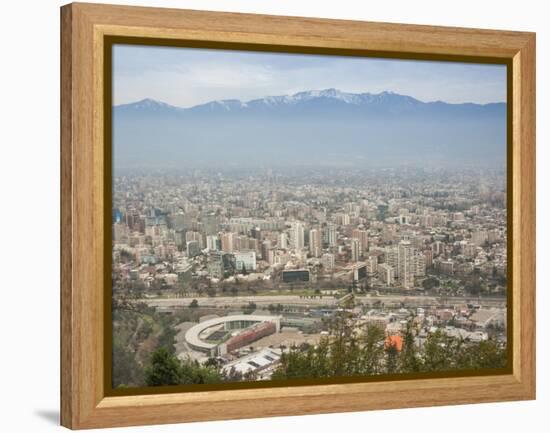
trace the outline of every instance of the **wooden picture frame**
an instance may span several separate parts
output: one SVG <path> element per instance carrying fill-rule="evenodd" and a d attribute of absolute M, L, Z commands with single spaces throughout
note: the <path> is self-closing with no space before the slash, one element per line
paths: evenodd
<path fill-rule="evenodd" d="M 535 37 L 533 33 L 302 18 L 74 3 L 61 8 L 61 419 L 61 425 L 74 429 L 339 412 L 426 406 L 535 399 Z M 508 184 L 513 198 L 509 204 L 513 250 L 509 260 L 511 264 L 511 369 L 507 374 L 396 380 L 378 380 L 369 382 L 256 388 L 138 395 L 108 395 L 105 378 L 105 319 L 110 303 L 103 288 L 110 283 L 110 275 L 105 275 L 104 238 L 110 219 L 109 187 L 105 169 L 110 166 L 110 155 L 105 152 L 104 68 L 106 39 L 115 37 L 149 38 L 161 45 L 182 41 L 189 45 L 315 53 L 347 52 L 362 55 L 427 59 L 492 59 L 509 65 L 510 113 L 509 129 L 511 168 Z"/>

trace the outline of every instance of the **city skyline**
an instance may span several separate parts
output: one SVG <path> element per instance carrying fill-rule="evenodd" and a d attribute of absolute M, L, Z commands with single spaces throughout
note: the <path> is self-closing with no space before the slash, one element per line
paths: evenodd
<path fill-rule="evenodd" d="M 508 223 L 506 110 L 506 74 L 503 66 L 361 58 L 115 46 L 114 53 L 114 104 L 112 122 L 112 309 L 113 329 L 112 384 L 114 388 L 342 378 L 504 369 L 508 364 Z"/>
<path fill-rule="evenodd" d="M 113 257 L 114 365 L 113 386 L 150 386 L 186 383 L 210 383 L 324 377 L 459 370 L 505 367 L 507 357 L 507 202 L 503 170 L 440 169 L 428 172 L 408 168 L 385 170 L 307 170 L 280 171 L 267 168 L 250 172 L 201 169 L 180 174 L 146 172 L 116 175 L 113 180 Z M 335 352 L 338 333 L 343 325 L 350 345 L 357 344 L 364 356 Z M 318 371 L 320 359 L 342 359 L 344 374 L 338 365 Z M 386 349 L 374 352 L 364 342 L 370 338 Z M 196 379 L 178 375 L 179 368 L 197 375 Z M 165 357 L 169 357 L 173 375 L 166 376 Z M 405 341 L 415 342 L 405 351 Z M 412 352 L 417 364 L 409 364 Z"/>

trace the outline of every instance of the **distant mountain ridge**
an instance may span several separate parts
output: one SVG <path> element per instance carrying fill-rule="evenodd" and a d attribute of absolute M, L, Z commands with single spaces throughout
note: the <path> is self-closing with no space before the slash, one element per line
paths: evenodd
<path fill-rule="evenodd" d="M 222 163 L 259 164 L 291 164 L 347 161 L 356 164 L 358 160 L 371 164 L 390 164 L 420 162 L 435 164 L 450 163 L 490 163 L 501 164 L 505 157 L 506 127 L 506 103 L 477 104 L 473 103 L 450 104 L 442 101 L 424 102 L 412 97 L 387 91 L 376 94 L 368 93 L 350 93 L 331 88 L 322 90 L 308 90 L 289 95 L 269 96 L 246 101 L 235 99 L 219 100 L 184 108 L 147 98 L 137 102 L 115 106 L 113 112 L 115 164 L 130 165 L 150 164 L 160 166 Z"/>
<path fill-rule="evenodd" d="M 358 106 L 371 104 L 380 106 L 388 104 L 417 107 L 423 104 L 435 106 L 448 105 L 452 106 L 485 107 L 497 107 L 506 103 L 490 103 L 486 104 L 466 103 L 453 104 L 441 101 L 423 102 L 413 97 L 388 91 L 384 91 L 378 94 L 368 93 L 354 93 L 344 92 L 334 88 L 304 91 L 289 95 L 268 96 L 244 102 L 238 99 L 216 100 L 186 108 L 179 107 L 149 98 L 134 102 L 115 106 L 115 110 L 124 111 L 138 111 L 171 112 L 178 113 L 202 111 L 215 111 L 226 112 L 234 110 L 250 110 L 256 108 L 273 108 L 285 106 L 294 106 L 310 101 L 325 102 L 329 101 Z"/>

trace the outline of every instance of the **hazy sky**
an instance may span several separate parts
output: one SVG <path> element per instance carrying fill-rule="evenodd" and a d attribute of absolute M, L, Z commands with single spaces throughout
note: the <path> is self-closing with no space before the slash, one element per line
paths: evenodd
<path fill-rule="evenodd" d="M 301 91 L 334 88 L 347 92 L 359 93 L 364 92 L 377 93 L 387 90 L 412 96 L 423 101 L 440 100 L 453 103 L 469 102 L 482 103 L 506 101 L 506 69 L 504 65 L 489 65 L 443 62 L 376 59 L 369 58 L 268 53 L 181 48 L 168 48 L 131 45 L 116 45 L 113 49 L 113 101 L 115 105 L 151 98 L 181 107 L 187 107 L 219 99 L 239 99 L 244 101 L 265 96 L 291 94 Z"/>

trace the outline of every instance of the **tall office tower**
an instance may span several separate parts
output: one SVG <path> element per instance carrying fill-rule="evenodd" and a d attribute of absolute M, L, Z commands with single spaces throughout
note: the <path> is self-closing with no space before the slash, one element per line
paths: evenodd
<path fill-rule="evenodd" d="M 279 249 L 281 249 L 286 250 L 288 247 L 288 237 L 286 233 L 280 233 L 278 239 L 278 245 Z"/>
<path fill-rule="evenodd" d="M 368 234 L 366 230 L 358 229 L 354 229 L 352 232 L 352 238 L 358 239 L 360 243 L 361 253 L 359 254 L 363 257 L 368 250 Z"/>
<path fill-rule="evenodd" d="M 359 239 L 353 238 L 351 240 L 351 253 L 352 261 L 356 262 L 360 260 L 359 259 L 361 255 L 361 248 Z"/>
<path fill-rule="evenodd" d="M 324 266 L 325 271 L 332 271 L 335 265 L 335 259 L 334 254 L 326 253 L 322 255 L 321 261 L 323 268 Z"/>
<path fill-rule="evenodd" d="M 310 254 L 314 257 L 318 257 L 321 255 L 322 249 L 322 242 L 321 231 L 318 229 L 312 229 L 309 233 L 309 246 Z"/>
<path fill-rule="evenodd" d="M 398 275 L 399 281 L 405 289 L 412 289 L 414 286 L 415 264 L 414 255 L 415 257 L 415 250 L 412 246 L 410 241 L 404 240 L 399 243 L 398 248 Z"/>
<path fill-rule="evenodd" d="M 222 251 L 227 252 L 232 252 L 234 251 L 233 238 L 234 234 L 230 232 L 226 233 L 221 234 L 221 247 Z"/>
<path fill-rule="evenodd" d="M 304 227 L 302 223 L 298 222 L 294 222 L 292 225 L 290 233 L 291 235 L 291 239 L 292 247 L 297 250 L 305 248 L 304 247 Z"/>
<path fill-rule="evenodd" d="M 326 239 L 329 247 L 333 247 L 336 246 L 337 240 L 337 236 L 336 225 L 334 224 L 328 224 L 326 228 Z"/>

